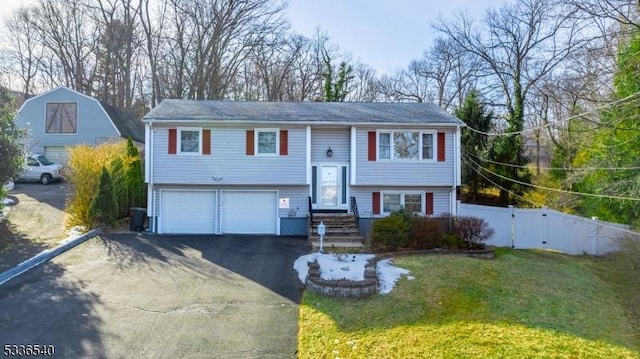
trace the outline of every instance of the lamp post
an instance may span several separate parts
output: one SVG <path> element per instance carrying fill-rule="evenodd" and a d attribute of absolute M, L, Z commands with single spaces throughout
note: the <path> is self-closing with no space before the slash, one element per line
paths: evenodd
<path fill-rule="evenodd" d="M 323 250 L 323 237 L 325 233 L 326 227 L 322 221 L 321 222 L 317 227 L 317 230 L 320 237 L 320 247 L 319 251 L 320 253 L 324 253 Z"/>

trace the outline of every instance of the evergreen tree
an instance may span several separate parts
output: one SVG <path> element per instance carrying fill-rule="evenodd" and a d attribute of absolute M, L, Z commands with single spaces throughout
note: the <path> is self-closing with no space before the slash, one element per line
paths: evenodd
<path fill-rule="evenodd" d="M 456 109 L 455 113 L 457 117 L 470 127 L 487 133 L 490 129 L 493 116 L 492 112 L 487 112 L 485 105 L 481 103 L 480 97 L 480 93 L 474 89 L 469 92 L 462 106 Z M 484 158 L 487 156 L 488 148 L 488 137 L 484 135 L 471 130 L 466 127 L 462 129 L 462 137 L 461 139 L 463 155 L 470 157 L 474 162 L 482 163 L 477 157 Z M 477 201 L 477 195 L 479 190 L 487 186 L 487 181 L 477 172 L 482 170 L 473 165 L 468 161 L 464 161 L 462 168 L 462 182 L 470 191 L 472 204 Z"/>
<path fill-rule="evenodd" d="M 133 142 L 130 136 L 127 142 L 126 150 L 127 148 L 127 156 L 129 160 L 126 171 L 126 184 L 128 199 L 127 211 L 129 207 L 141 207 L 145 205 L 144 200 L 145 197 L 144 176 L 142 169 L 142 165 L 138 150 L 133 143 Z"/>
<path fill-rule="evenodd" d="M 18 176 L 23 169 L 24 159 L 24 149 L 21 142 L 26 136 L 26 131 L 17 127 L 14 121 L 15 112 L 13 109 L 13 100 L 8 90 L 0 85 L 0 188 L 2 188 L 2 184 Z"/>
<path fill-rule="evenodd" d="M 114 194 L 117 206 L 117 210 L 116 212 L 118 217 L 123 217 L 127 216 L 130 205 L 130 188 L 129 188 L 125 166 L 121 157 L 117 157 L 110 163 L 110 172 L 114 190 Z"/>
<path fill-rule="evenodd" d="M 130 157 L 137 157 L 139 156 L 139 152 L 137 148 L 133 143 L 133 141 L 131 137 L 128 137 L 126 147 L 127 156 Z"/>
<path fill-rule="evenodd" d="M 113 225 L 115 221 L 116 217 L 117 206 L 111 177 L 105 166 L 103 166 L 98 187 L 98 192 L 91 202 L 90 211 L 94 219 L 94 223 L 100 224 Z"/>
<path fill-rule="evenodd" d="M 325 70 L 322 75 L 324 79 L 324 98 L 325 102 L 344 102 L 346 97 L 349 93 L 348 87 L 349 83 L 353 78 L 352 72 L 353 68 L 344 61 L 340 63 L 336 79 L 334 81 L 334 72 L 332 63 L 327 51 L 323 49 L 323 59 L 325 66 Z"/>

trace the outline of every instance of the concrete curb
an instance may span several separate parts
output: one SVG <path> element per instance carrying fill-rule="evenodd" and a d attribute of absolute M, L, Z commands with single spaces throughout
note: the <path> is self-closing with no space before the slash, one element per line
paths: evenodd
<path fill-rule="evenodd" d="M 81 235 L 67 238 L 64 240 L 62 244 L 52 249 L 45 250 L 33 257 L 4 272 L 0 273 L 0 285 L 1 285 L 18 276 L 34 268 L 43 263 L 44 263 L 74 247 L 82 243 L 100 233 L 100 229 L 98 228 Z"/>

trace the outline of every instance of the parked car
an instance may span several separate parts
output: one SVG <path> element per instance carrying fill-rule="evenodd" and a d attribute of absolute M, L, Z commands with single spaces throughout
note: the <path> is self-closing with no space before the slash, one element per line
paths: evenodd
<path fill-rule="evenodd" d="M 53 181 L 62 179 L 61 171 L 62 167 L 61 165 L 50 161 L 42 154 L 31 154 L 26 159 L 25 171 L 17 177 L 21 181 L 38 181 L 45 185 L 49 184 Z"/>

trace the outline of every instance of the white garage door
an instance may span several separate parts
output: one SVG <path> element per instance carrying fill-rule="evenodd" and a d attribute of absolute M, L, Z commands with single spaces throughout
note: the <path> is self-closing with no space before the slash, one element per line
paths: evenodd
<path fill-rule="evenodd" d="M 222 191 L 222 233 L 245 234 L 276 234 L 277 228 L 277 193 L 274 191 Z"/>
<path fill-rule="evenodd" d="M 68 156 L 64 146 L 45 146 L 45 156 L 52 162 L 61 164 L 66 165 L 68 161 Z"/>
<path fill-rule="evenodd" d="M 162 191 L 161 229 L 162 233 L 181 234 L 215 234 L 215 215 L 216 193 L 211 191 Z"/>

